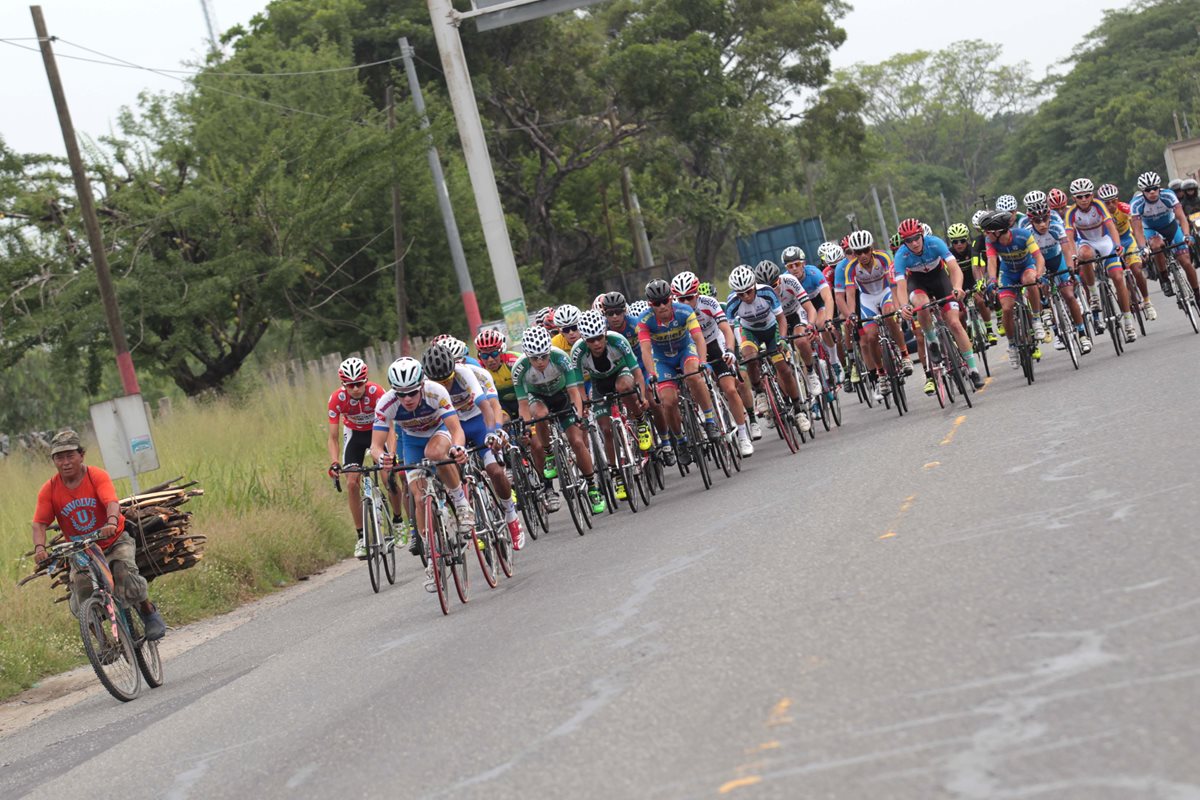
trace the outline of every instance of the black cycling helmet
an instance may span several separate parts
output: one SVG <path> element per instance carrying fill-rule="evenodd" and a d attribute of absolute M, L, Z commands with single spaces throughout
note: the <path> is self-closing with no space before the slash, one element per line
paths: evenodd
<path fill-rule="evenodd" d="M 455 373 L 455 361 L 453 355 L 447 347 L 439 344 L 431 347 L 423 354 L 422 363 L 425 375 L 430 379 L 436 381 L 445 380 Z"/>
<path fill-rule="evenodd" d="M 601 295 L 601 305 L 605 311 L 625 310 L 627 307 L 627 302 L 625 297 L 620 291 L 612 291 Z"/>
<path fill-rule="evenodd" d="M 660 279 L 656 279 L 651 281 L 646 285 L 645 290 L 647 300 L 652 302 L 657 301 L 669 300 L 671 296 L 671 289 L 670 285 L 667 281 Z"/>
<path fill-rule="evenodd" d="M 998 232 L 1009 230 L 1011 226 L 1011 216 L 1010 212 L 996 211 L 990 211 L 980 219 L 980 228 L 985 231 Z"/>

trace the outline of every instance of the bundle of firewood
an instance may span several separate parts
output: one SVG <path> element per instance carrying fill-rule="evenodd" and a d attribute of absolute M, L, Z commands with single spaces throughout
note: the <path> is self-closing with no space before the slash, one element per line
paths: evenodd
<path fill-rule="evenodd" d="M 125 530 L 134 540 L 136 547 L 136 561 L 139 572 L 148 581 L 153 581 L 156 577 L 195 566 L 203 557 L 206 536 L 190 533 L 192 514 L 178 509 L 193 497 L 203 495 L 203 489 L 198 488 L 195 481 L 176 486 L 177 478 L 148 489 L 142 493 L 120 500 L 120 510 L 125 519 Z M 67 570 L 62 570 L 53 577 L 52 586 L 66 585 L 68 578 Z M 19 581 L 21 585 L 48 573 L 43 566 Z M 64 539 L 60 532 L 49 543 L 56 544 Z M 58 530 L 56 524 L 50 530 Z M 65 596 L 55 602 L 66 600 Z"/>

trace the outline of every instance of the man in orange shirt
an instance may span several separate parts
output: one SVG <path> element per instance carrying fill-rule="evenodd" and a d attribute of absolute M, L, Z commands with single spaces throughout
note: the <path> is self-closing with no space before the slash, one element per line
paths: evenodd
<path fill-rule="evenodd" d="M 144 623 L 147 640 L 156 640 L 164 637 L 166 628 L 161 616 L 148 598 L 147 581 L 139 574 L 135 560 L 135 542 L 124 530 L 124 520 L 111 478 L 102 468 L 83 465 L 84 450 L 77 432 L 65 430 L 59 432 L 51 441 L 51 456 L 58 474 L 46 482 L 39 492 L 32 528 L 35 559 L 41 562 L 47 558 L 45 545 L 47 526 L 56 520 L 67 539 L 75 539 L 98 530 L 103 536 L 97 543 L 105 553 L 113 575 L 114 591 L 119 600 L 138 609 Z M 70 607 L 76 614 L 79 604 L 92 593 L 91 577 L 72 565 Z"/>

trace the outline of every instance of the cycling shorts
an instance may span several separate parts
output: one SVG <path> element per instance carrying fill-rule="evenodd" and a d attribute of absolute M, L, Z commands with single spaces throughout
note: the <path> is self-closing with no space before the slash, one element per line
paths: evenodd
<path fill-rule="evenodd" d="M 1072 277 L 1069 271 L 1064 268 L 1064 256 L 1061 251 L 1053 256 L 1045 259 L 1046 271 L 1047 276 L 1054 274 L 1055 283 L 1060 286 L 1066 285 L 1072 283 Z"/>
<path fill-rule="evenodd" d="M 689 337 L 684 348 L 676 354 L 669 356 L 657 352 L 653 352 L 656 370 L 660 384 L 674 384 L 675 379 L 687 371 L 685 364 L 690 357 L 699 360 L 694 340 Z"/>
<path fill-rule="evenodd" d="M 595 400 L 609 394 L 614 394 L 618 392 L 617 381 L 624 377 L 629 377 L 632 382 L 633 372 L 626 367 L 606 377 L 592 377 L 590 385 L 590 396 Z M 593 405 L 594 412 L 597 417 L 610 416 L 611 408 L 607 405 Z"/>
<path fill-rule="evenodd" d="M 1131 232 L 1130 230 L 1121 236 L 1121 244 L 1124 250 L 1124 258 L 1129 265 L 1140 265 L 1142 262 L 1140 251 L 1136 248 L 1136 244 Z"/>
<path fill-rule="evenodd" d="M 443 436 L 449 441 L 453 441 L 450 432 L 443 424 L 428 437 L 419 437 L 408 435 L 401 429 L 397 431 L 398 449 L 404 463 L 412 464 L 420 461 L 426 457 L 426 447 L 435 437 Z"/>
<path fill-rule="evenodd" d="M 343 434 L 342 465 L 356 464 L 361 466 L 366 453 L 369 449 L 372 441 L 373 431 L 356 431 L 345 428 Z"/>
<path fill-rule="evenodd" d="M 789 336 L 795 334 L 797 328 L 802 325 L 807 325 L 809 321 L 802 308 L 798 307 L 793 311 L 784 316 L 788 324 Z"/>
<path fill-rule="evenodd" d="M 484 447 L 489 432 L 481 414 L 468 419 L 460 418 L 467 446 L 472 447 Z M 488 448 L 481 451 L 483 463 L 485 467 L 495 462 L 494 452 Z"/>
<path fill-rule="evenodd" d="M 1077 250 L 1083 246 L 1089 246 L 1094 252 L 1096 257 L 1103 258 L 1106 270 L 1111 270 L 1122 267 L 1120 259 L 1114 254 L 1115 250 L 1115 246 L 1110 238 L 1106 236 L 1101 239 L 1093 240 L 1078 238 L 1076 240 Z"/>
<path fill-rule="evenodd" d="M 531 394 L 528 399 L 534 417 L 543 416 L 549 413 L 569 412 L 558 418 L 564 429 L 579 422 L 574 413 L 573 406 L 566 391 L 562 390 L 554 394 L 548 395 Z"/>
<path fill-rule="evenodd" d="M 771 356 L 772 362 L 778 363 L 785 357 L 786 345 L 779 339 L 778 328 L 773 327 L 764 331 L 757 331 L 746 328 L 742 328 L 743 338 L 743 345 L 748 344 L 752 346 L 758 354 L 764 352 Z"/>
<path fill-rule="evenodd" d="M 919 291 L 923 293 L 931 300 L 939 300 L 951 296 L 953 292 L 953 287 L 948 273 L 943 269 L 939 268 L 925 272 L 907 272 L 909 294 Z M 957 309 L 957 303 L 949 303 L 946 307 Z"/>
<path fill-rule="evenodd" d="M 734 376 L 734 372 L 724 359 L 723 355 L 724 351 L 719 342 L 715 340 L 707 343 L 706 358 L 708 363 L 717 379 L 725 375 Z"/>
<path fill-rule="evenodd" d="M 871 294 L 860 292 L 856 294 L 860 304 L 860 318 L 864 326 L 876 324 L 876 318 L 883 314 L 883 308 L 886 304 L 894 302 L 891 288 L 885 288 L 882 292 Z"/>
<path fill-rule="evenodd" d="M 1177 249 L 1186 244 L 1186 240 L 1178 223 L 1174 221 L 1165 229 L 1161 231 L 1152 228 L 1146 227 L 1146 239 L 1148 240 L 1156 236 L 1162 238 L 1166 246 L 1173 249 Z"/>

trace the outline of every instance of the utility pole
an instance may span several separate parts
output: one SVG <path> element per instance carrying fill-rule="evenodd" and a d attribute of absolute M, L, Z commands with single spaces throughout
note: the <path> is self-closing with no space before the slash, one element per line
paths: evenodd
<path fill-rule="evenodd" d="M 889 180 L 887 185 L 890 204 L 893 215 L 894 223 L 897 229 L 898 229 L 900 221 L 895 200 L 893 188 Z"/>
<path fill-rule="evenodd" d="M 472 282 L 438 152 L 429 133 L 428 160 L 434 183 L 435 191 L 466 316 L 472 340 L 478 332 L 482 322 Z M 398 41 L 405 68 L 410 93 L 423 130 L 429 130 L 430 124 L 427 115 L 422 92 L 413 61 L 414 49 L 410 46 L 406 37 L 401 37 Z"/>
<path fill-rule="evenodd" d="M 406 279 L 404 255 L 405 247 L 401 209 L 400 189 L 395 173 L 394 156 L 393 158 L 393 178 L 391 188 L 391 198 L 393 226 L 395 299 L 399 339 L 402 355 L 410 355 L 410 345 L 408 333 Z M 387 129 L 390 133 L 394 130 L 396 122 L 395 113 L 394 88 L 389 84 L 385 91 L 385 101 L 387 108 Z"/>
<path fill-rule="evenodd" d="M 525 301 L 479 113 L 458 30 L 458 18 L 450 0 L 427 0 L 432 25 L 466 163 L 469 172 L 486 245 L 492 265 L 502 309 L 511 341 L 521 338 L 528 323 Z"/>
<path fill-rule="evenodd" d="M 81 213 L 86 228 L 92 259 L 96 272 L 100 295 L 116 356 L 117 366 L 126 396 L 140 393 L 131 355 L 128 348 L 92 194 L 90 181 L 85 171 L 49 37 L 40 5 L 30 6 L 31 12 L 75 184 Z"/>
<path fill-rule="evenodd" d="M 949 227 L 949 215 L 945 196 L 944 192 L 940 192 L 940 196 L 943 213 L 944 225 L 945 229 Z"/>
<path fill-rule="evenodd" d="M 881 228 L 882 237 L 881 242 L 887 242 L 889 238 L 888 231 L 888 227 L 883 212 L 878 192 L 876 186 L 872 184 L 871 191 Z"/>
<path fill-rule="evenodd" d="M 639 270 L 646 272 L 653 266 L 654 262 L 638 198 L 633 188 L 630 168 L 621 166 L 621 183 L 623 204 L 627 213 L 635 257 Z M 618 130 L 618 122 L 614 105 L 610 105 L 607 120 L 611 132 L 615 136 Z"/>

